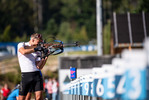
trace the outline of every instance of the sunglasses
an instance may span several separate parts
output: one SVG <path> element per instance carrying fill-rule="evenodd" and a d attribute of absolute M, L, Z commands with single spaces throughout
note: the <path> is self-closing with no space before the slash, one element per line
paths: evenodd
<path fill-rule="evenodd" d="M 37 38 L 42 40 L 42 36 L 43 35 L 39 34 L 33 38 Z"/>

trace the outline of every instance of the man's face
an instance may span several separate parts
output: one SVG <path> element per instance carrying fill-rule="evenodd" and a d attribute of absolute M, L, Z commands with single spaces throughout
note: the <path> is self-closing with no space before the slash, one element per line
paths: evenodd
<path fill-rule="evenodd" d="M 36 45 L 41 41 L 38 39 L 34 39 L 36 38 L 32 39 L 32 45 Z"/>

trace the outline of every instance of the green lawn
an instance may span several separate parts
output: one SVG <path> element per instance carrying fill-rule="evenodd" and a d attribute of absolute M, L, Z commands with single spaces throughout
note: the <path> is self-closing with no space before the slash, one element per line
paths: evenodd
<path fill-rule="evenodd" d="M 77 51 L 75 52 L 68 52 L 68 55 L 97 55 L 97 51 Z M 65 55 L 65 52 L 64 53 Z"/>

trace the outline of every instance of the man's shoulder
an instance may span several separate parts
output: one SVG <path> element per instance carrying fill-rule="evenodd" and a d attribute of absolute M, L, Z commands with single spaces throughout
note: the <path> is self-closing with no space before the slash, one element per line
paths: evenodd
<path fill-rule="evenodd" d="M 29 42 L 19 42 L 18 45 L 18 47 L 23 47 L 21 46 L 29 45 Z"/>
<path fill-rule="evenodd" d="M 19 42 L 18 45 L 25 43 L 23 42 Z"/>
<path fill-rule="evenodd" d="M 23 47 L 24 43 L 25 42 L 21 42 L 19 43 L 18 44 L 18 49 L 22 47 Z"/>
<path fill-rule="evenodd" d="M 28 44 L 30 42 L 19 42 L 18 45 L 21 44 Z"/>

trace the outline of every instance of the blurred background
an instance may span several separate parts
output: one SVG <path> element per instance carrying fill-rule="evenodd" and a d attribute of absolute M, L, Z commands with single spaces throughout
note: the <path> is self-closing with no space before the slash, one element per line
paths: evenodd
<path fill-rule="evenodd" d="M 0 89 L 6 82 L 12 90 L 14 86 L 20 82 L 21 75 L 17 57 L 17 44 L 22 41 L 29 41 L 30 35 L 36 32 L 42 34 L 43 38 L 50 41 L 49 37 L 55 37 L 60 40 L 66 43 L 70 43 L 75 41 L 79 41 L 81 46 L 75 48 L 71 47 L 65 49 L 64 53 L 56 56 L 49 56 L 48 60 L 45 66 L 42 71 L 44 79 L 48 79 L 50 77 L 54 77 L 58 79 L 58 73 L 59 68 L 68 68 L 72 66 L 78 67 L 74 61 L 78 62 L 78 57 L 84 61 L 91 61 L 91 62 L 85 63 L 92 65 L 92 61 L 95 57 L 87 57 L 89 56 L 97 56 L 97 50 L 99 49 L 97 46 L 97 26 L 96 13 L 97 9 L 96 6 L 97 0 L 53 0 L 55 1 L 49 0 L 0 0 Z M 121 15 L 127 14 L 128 12 L 132 14 L 141 14 L 143 12 L 148 14 L 149 10 L 149 0 L 101 0 L 101 6 L 102 14 L 101 12 L 102 22 L 101 20 L 102 26 L 102 54 L 100 55 L 102 60 L 101 63 L 106 63 L 110 62 L 109 59 L 118 54 L 125 48 L 142 48 L 142 45 L 133 46 L 128 44 L 131 43 L 126 42 L 124 46 L 118 45 L 114 42 L 116 38 L 115 39 L 114 26 L 114 17 L 113 13 Z M 144 38 L 142 40 L 136 43 L 142 43 Z M 64 65 L 62 62 L 63 60 L 66 61 Z M 68 61 L 74 62 L 72 64 Z M 82 57 L 86 57 L 88 58 L 81 58 Z"/>

